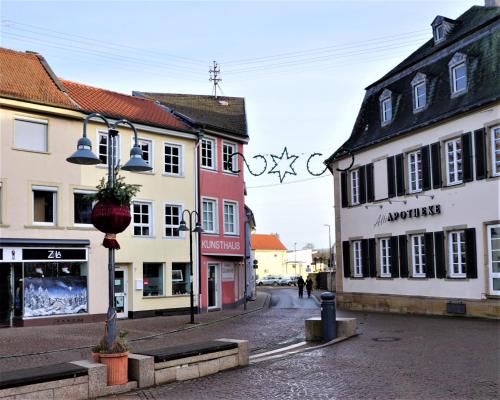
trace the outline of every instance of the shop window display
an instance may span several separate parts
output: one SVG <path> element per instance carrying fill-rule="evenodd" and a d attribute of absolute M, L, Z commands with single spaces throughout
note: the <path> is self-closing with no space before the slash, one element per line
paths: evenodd
<path fill-rule="evenodd" d="M 172 263 L 172 291 L 173 295 L 181 295 L 190 293 L 190 281 L 189 283 L 190 272 L 189 263 Z"/>
<path fill-rule="evenodd" d="M 87 278 L 87 267 L 86 263 L 74 263 L 70 262 L 52 263 L 25 263 L 23 284 L 24 292 L 24 317 L 33 317 L 66 314 L 87 313 L 88 309 Z M 15 305 L 19 305 L 23 301 L 19 298 L 20 292 L 20 285 L 15 292 Z"/>

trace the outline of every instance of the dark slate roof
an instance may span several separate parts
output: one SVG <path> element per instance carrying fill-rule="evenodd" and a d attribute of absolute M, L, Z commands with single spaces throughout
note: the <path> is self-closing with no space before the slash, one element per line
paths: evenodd
<path fill-rule="evenodd" d="M 325 163 L 329 163 L 347 154 L 348 151 L 356 151 L 374 144 L 409 132 L 496 101 L 500 99 L 500 8 L 490 8 L 474 6 L 455 21 L 456 25 L 444 41 L 435 45 L 432 39 L 417 50 L 382 78 L 366 88 L 366 93 L 350 137 Z M 457 51 L 467 56 L 468 72 L 468 89 L 466 94 L 451 98 L 450 93 L 449 62 Z M 428 80 L 427 93 L 428 107 L 420 112 L 414 114 L 411 82 L 418 71 L 425 74 Z M 393 119 L 391 123 L 381 127 L 379 97 L 385 88 L 392 91 L 393 107 Z"/>
<path fill-rule="evenodd" d="M 134 91 L 133 95 L 149 98 L 158 101 L 163 105 L 187 118 L 186 120 L 196 126 L 217 130 L 236 135 L 246 139 L 248 137 L 244 98 L 220 96 L 216 98 L 214 96 L 182 94 L 158 93 L 142 92 Z"/>

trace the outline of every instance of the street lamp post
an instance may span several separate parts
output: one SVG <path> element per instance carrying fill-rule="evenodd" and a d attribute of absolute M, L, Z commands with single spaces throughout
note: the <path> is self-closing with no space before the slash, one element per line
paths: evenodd
<path fill-rule="evenodd" d="M 328 224 L 324 224 L 324 226 L 328 227 L 329 237 L 329 268 L 332 269 L 333 269 L 332 260 L 332 254 L 331 237 L 331 226 Z"/>
<path fill-rule="evenodd" d="M 192 211 L 185 209 L 182 214 L 181 221 L 179 227 L 179 231 L 189 231 L 190 260 L 190 323 L 193 324 L 195 323 L 194 318 L 194 300 L 193 277 L 193 266 L 192 243 L 192 236 L 193 232 L 200 234 L 204 232 L 199 221 L 199 213 L 196 211 Z M 184 214 L 187 213 L 189 218 L 189 228 L 188 228 L 184 219 Z M 195 224 L 195 228 L 193 230 L 193 215 L 195 215 L 197 220 Z"/>
<path fill-rule="evenodd" d="M 136 128 L 132 123 L 125 119 L 121 119 L 111 124 L 102 114 L 96 113 L 91 113 L 84 118 L 83 125 L 83 135 L 78 141 L 77 146 L 77 150 L 69 157 L 66 160 L 71 163 L 82 165 L 95 165 L 103 163 L 92 151 L 92 144 L 90 140 L 87 136 L 87 127 L 88 121 L 92 118 L 97 118 L 103 120 L 108 129 L 107 134 L 107 145 L 108 143 L 107 156 L 108 178 L 107 184 L 108 188 L 113 188 L 115 181 L 115 172 L 118 167 L 115 163 L 114 141 L 119 132 L 116 128 L 121 124 L 130 126 L 134 133 L 134 144 L 130 151 L 130 159 L 121 169 L 133 172 L 148 171 L 152 169 L 142 158 L 142 151 L 138 143 L 138 138 Z M 106 324 L 106 344 L 110 349 L 116 337 L 116 315 L 114 289 L 115 265 L 115 249 L 109 247 L 108 252 L 108 308 Z"/>

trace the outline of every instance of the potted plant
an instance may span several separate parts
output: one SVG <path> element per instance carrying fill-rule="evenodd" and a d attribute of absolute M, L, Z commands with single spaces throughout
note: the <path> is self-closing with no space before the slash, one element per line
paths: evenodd
<path fill-rule="evenodd" d="M 109 349 L 106 343 L 106 337 L 104 336 L 99 343 L 99 344 L 91 348 L 92 353 L 92 357 L 94 361 L 107 365 L 107 385 L 113 385 L 124 384 L 128 382 L 128 352 L 130 348 L 126 339 L 128 332 L 121 329 L 118 336 Z"/>
<path fill-rule="evenodd" d="M 90 195 L 90 198 L 97 201 L 92 211 L 91 218 L 92 224 L 100 231 L 106 234 L 102 244 L 107 248 L 119 249 L 120 247 L 116 239 L 116 234 L 123 232 L 131 222 L 130 205 L 132 199 L 139 191 L 141 185 L 131 184 L 127 184 L 123 176 L 118 175 L 116 170 L 115 175 L 114 183 L 112 187 L 102 178 L 98 186 L 95 194 Z"/>

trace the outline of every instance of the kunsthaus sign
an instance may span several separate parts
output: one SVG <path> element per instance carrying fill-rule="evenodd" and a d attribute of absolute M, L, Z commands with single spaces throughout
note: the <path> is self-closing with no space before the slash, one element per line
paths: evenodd
<path fill-rule="evenodd" d="M 395 222 L 399 220 L 403 220 L 431 216 L 441 214 L 441 205 L 437 204 L 438 205 L 433 205 L 406 210 L 393 212 L 390 212 L 386 214 L 380 214 L 374 226 L 377 227 L 382 225 L 388 222 Z"/>

